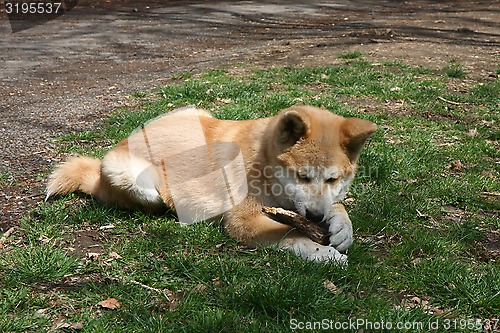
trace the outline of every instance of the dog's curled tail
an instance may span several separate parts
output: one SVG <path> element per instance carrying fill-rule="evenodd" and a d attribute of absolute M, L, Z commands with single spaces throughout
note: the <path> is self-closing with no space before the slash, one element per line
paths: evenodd
<path fill-rule="evenodd" d="M 79 156 L 72 156 L 57 167 L 49 177 L 46 192 L 46 200 L 52 196 L 66 194 L 77 191 L 95 195 L 97 192 L 100 181 L 101 167 L 101 160 L 94 158 Z"/>

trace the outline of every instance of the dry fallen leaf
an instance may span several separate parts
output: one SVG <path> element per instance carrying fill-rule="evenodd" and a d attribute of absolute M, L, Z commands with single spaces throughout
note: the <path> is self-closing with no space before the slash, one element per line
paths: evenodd
<path fill-rule="evenodd" d="M 329 280 L 325 280 L 324 282 L 323 280 L 323 286 L 330 292 L 334 294 L 337 294 L 338 290 L 338 287 L 330 281 Z"/>
<path fill-rule="evenodd" d="M 98 259 L 101 254 L 96 252 L 88 252 L 87 254 L 86 252 L 86 257 L 91 261 L 97 261 Z"/>
<path fill-rule="evenodd" d="M 45 313 L 50 309 L 46 308 L 42 308 L 44 309 L 39 309 L 35 311 L 35 316 L 40 317 L 47 319 L 49 319 L 51 318 L 49 314 Z"/>
<path fill-rule="evenodd" d="M 221 286 L 221 284 L 220 277 L 217 277 L 213 279 L 212 278 L 212 282 L 213 286 L 217 288 Z"/>
<path fill-rule="evenodd" d="M 396 308 L 401 309 L 409 310 L 418 308 L 429 314 L 434 314 L 441 315 L 449 312 L 445 310 L 431 305 L 428 299 L 422 298 L 418 296 L 412 295 L 404 295 L 401 301 L 400 305 L 396 306 Z"/>
<path fill-rule="evenodd" d="M 180 290 L 170 294 L 170 296 L 167 298 L 170 300 L 169 309 L 171 311 L 175 311 L 181 303 L 185 297 L 186 295 L 184 291 Z"/>
<path fill-rule="evenodd" d="M 345 199 L 344 202 L 347 206 L 348 205 L 352 204 L 355 200 L 355 198 L 349 197 Z"/>
<path fill-rule="evenodd" d="M 486 127 L 490 127 L 496 122 L 493 120 L 491 121 L 481 120 L 480 124 L 486 126 Z"/>
<path fill-rule="evenodd" d="M 79 322 L 75 323 L 68 324 L 70 325 L 67 328 L 74 330 L 79 330 L 83 329 L 83 324 Z"/>
<path fill-rule="evenodd" d="M 465 165 L 460 161 L 462 160 L 455 160 L 457 161 L 453 161 L 449 168 L 453 170 L 461 170 L 465 168 Z"/>
<path fill-rule="evenodd" d="M 478 132 L 476 128 L 472 129 L 470 129 L 467 134 L 469 136 L 474 137 L 478 135 Z"/>
<path fill-rule="evenodd" d="M 122 257 L 118 254 L 116 252 L 112 252 L 109 254 L 109 258 L 104 261 L 105 264 L 109 264 L 111 262 L 116 259 L 121 259 Z"/>
<path fill-rule="evenodd" d="M 60 317 L 53 325 L 48 332 L 52 332 L 62 330 L 79 330 L 83 329 L 83 324 L 79 322 L 73 323 L 67 323 L 66 320 L 68 318 L 62 317 Z"/>
<path fill-rule="evenodd" d="M 109 298 L 107 299 L 102 301 L 97 304 L 98 305 L 104 308 L 110 309 L 112 310 L 117 309 L 121 307 L 121 303 L 117 300 L 114 298 Z"/>
<path fill-rule="evenodd" d="M 109 255 L 110 258 L 117 259 L 121 259 L 122 257 L 117 253 L 113 251 L 113 253 L 112 251 Z"/>
<path fill-rule="evenodd" d="M 201 283 L 199 284 L 192 289 L 195 292 L 200 293 L 204 292 L 207 288 L 208 287 Z"/>

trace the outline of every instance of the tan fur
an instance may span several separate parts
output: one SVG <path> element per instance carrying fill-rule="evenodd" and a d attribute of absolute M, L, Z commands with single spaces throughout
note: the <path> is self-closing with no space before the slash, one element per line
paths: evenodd
<path fill-rule="evenodd" d="M 48 185 L 46 190 L 47 198 L 56 194 L 66 194 L 77 191 L 89 194 L 95 193 L 99 186 L 101 161 L 98 159 L 80 156 L 73 156 L 63 163 L 49 176 Z"/>
<path fill-rule="evenodd" d="M 207 145 L 228 142 L 239 148 L 244 161 L 243 173 L 232 175 L 235 180 L 247 178 L 249 192 L 246 198 L 224 213 L 224 223 L 230 235 L 243 242 L 256 245 L 277 245 L 291 250 L 309 260 L 335 260 L 344 262 L 345 258 L 334 247 L 344 250 L 352 243 L 352 227 L 346 212 L 339 204 L 354 176 L 360 151 L 365 141 L 375 130 L 376 126 L 368 121 L 355 118 L 343 118 L 325 110 L 307 106 L 299 106 L 284 110 L 274 117 L 243 121 L 217 120 L 205 111 L 194 108 L 187 108 L 167 115 L 148 123 L 145 127 L 121 142 L 101 160 L 79 156 L 70 158 L 62 164 L 48 177 L 47 196 L 79 191 L 96 196 L 102 201 L 128 209 L 138 208 L 151 211 L 158 211 L 164 208 L 176 209 L 169 184 L 185 182 L 189 180 L 167 171 L 166 164 L 187 168 L 195 177 L 199 165 L 212 162 L 225 157 L 209 155 L 211 161 L 200 160 L 196 148 L 199 140 L 205 140 Z M 328 223 L 332 232 L 332 246 L 321 246 L 299 235 L 289 227 L 270 219 L 261 212 L 262 204 L 296 210 L 305 215 L 321 216 Z M 188 183 L 181 188 L 187 193 L 199 196 L 203 189 Z M 279 186 L 297 192 L 293 195 L 273 193 Z M 195 208 L 208 202 L 186 202 Z M 287 176 L 277 175 L 276 170 L 287 170 Z M 309 188 L 317 188 L 320 194 L 311 194 Z M 218 198 L 207 197 L 216 207 Z"/>

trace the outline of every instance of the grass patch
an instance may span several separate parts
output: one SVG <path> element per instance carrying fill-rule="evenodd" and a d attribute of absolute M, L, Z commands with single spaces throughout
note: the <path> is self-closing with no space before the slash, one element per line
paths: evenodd
<path fill-rule="evenodd" d="M 26 283 L 45 282 L 59 279 L 67 274 L 72 273 L 77 265 L 76 259 L 69 256 L 59 248 L 54 248 L 49 245 L 37 245 L 33 244 L 25 249 L 21 248 L 10 252 L 3 260 L 1 269 L 6 273 L 4 277 L 7 281 L 12 281 L 16 283 Z"/>
<path fill-rule="evenodd" d="M 450 65 L 443 67 L 443 70 L 446 75 L 451 78 L 464 78 L 468 75 L 467 74 L 463 69 L 461 65 L 453 61 Z"/>
<path fill-rule="evenodd" d="M 148 96 L 149 94 L 147 92 L 139 91 L 135 91 L 137 92 L 133 92 L 131 96 L 134 98 L 144 98 Z"/>
<path fill-rule="evenodd" d="M 363 57 L 362 53 L 358 51 L 353 51 L 351 52 L 344 52 L 338 55 L 338 58 L 341 59 L 358 59 Z"/>
<path fill-rule="evenodd" d="M 0 185 L 1 187 L 14 183 L 14 178 L 10 173 L 6 172 L 0 172 Z"/>
<path fill-rule="evenodd" d="M 370 63 L 352 54 L 348 63 L 333 67 L 279 68 L 236 74 L 226 69 L 176 75 L 172 84 L 158 88 L 156 98 L 150 96 L 135 110 L 121 109 L 112 115 L 103 130 L 75 134 L 61 138 L 66 150 L 89 153 L 98 156 L 144 122 L 177 107 L 192 104 L 211 110 L 217 117 L 225 119 L 247 119 L 275 115 L 280 109 L 297 104 L 323 106 L 341 115 L 366 117 L 380 126 L 363 152 L 357 179 L 351 188 L 348 209 L 354 224 L 356 241 L 350 251 L 348 268 L 304 262 L 293 255 L 268 249 L 245 249 L 229 238 L 218 224 L 203 223 L 181 228 L 172 216 L 153 216 L 138 212 L 126 212 L 105 208 L 92 199 L 73 195 L 42 204 L 24 219 L 20 230 L 9 238 L 7 251 L 0 256 L 0 332 L 53 331 L 60 325 L 82 323 L 82 332 L 200 332 L 281 332 L 319 321 L 327 326 L 362 318 L 365 322 L 359 329 L 369 330 L 368 322 L 415 325 L 406 331 L 428 331 L 431 323 L 439 322 L 439 331 L 461 331 L 461 325 L 498 317 L 500 300 L 500 272 L 498 251 L 500 172 L 499 160 L 500 86 L 498 80 L 479 82 L 464 81 L 468 86 L 465 93 L 458 94 L 454 89 L 457 79 L 439 69 L 408 66 L 401 62 Z M 122 305 L 116 310 L 101 308 L 98 302 L 113 297 Z M 479 327 L 464 326 L 471 332 Z"/>

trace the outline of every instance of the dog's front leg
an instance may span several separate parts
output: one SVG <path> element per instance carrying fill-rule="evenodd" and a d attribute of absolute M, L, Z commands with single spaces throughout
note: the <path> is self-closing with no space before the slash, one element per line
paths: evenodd
<path fill-rule="evenodd" d="M 237 208 L 225 214 L 225 226 L 230 235 L 242 242 L 258 246 L 270 246 L 288 250 L 307 260 L 321 262 L 336 262 L 342 264 L 347 264 L 347 256 L 339 252 L 336 248 L 319 244 L 302 235 L 288 225 L 282 224 L 271 219 L 262 213 L 262 206 L 256 203 L 251 200 L 247 200 L 239 205 Z"/>
<path fill-rule="evenodd" d="M 353 231 L 352 224 L 346 211 L 342 204 L 339 203 L 332 206 L 328 220 L 326 221 L 329 227 L 330 237 L 330 245 L 339 251 L 345 253 L 348 248 L 352 245 L 353 239 Z"/>

